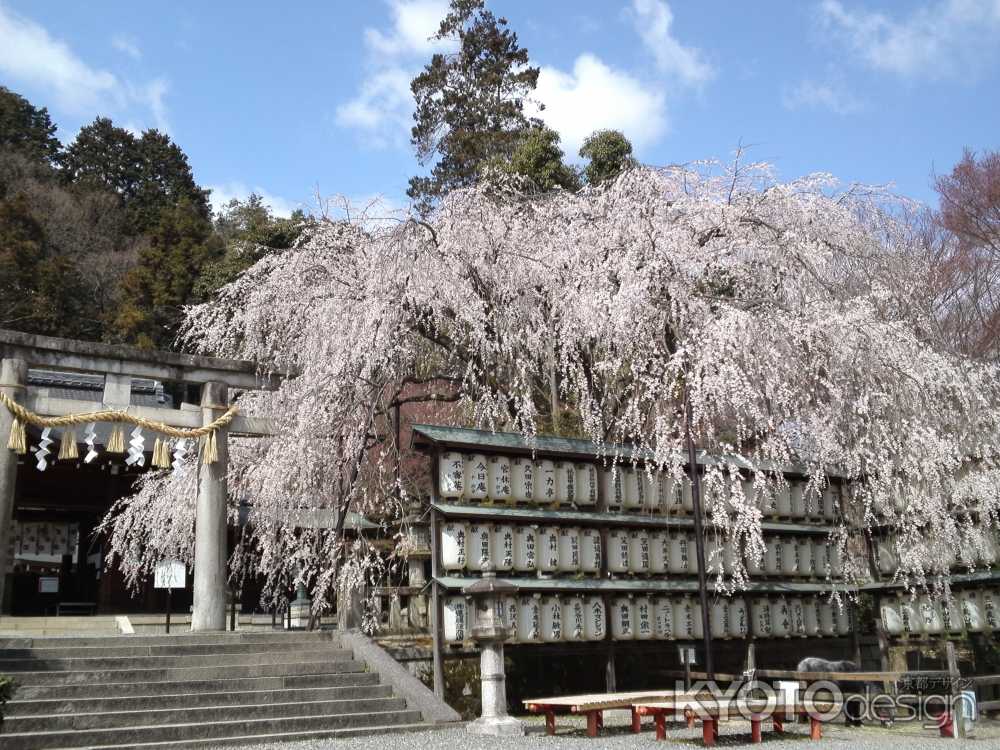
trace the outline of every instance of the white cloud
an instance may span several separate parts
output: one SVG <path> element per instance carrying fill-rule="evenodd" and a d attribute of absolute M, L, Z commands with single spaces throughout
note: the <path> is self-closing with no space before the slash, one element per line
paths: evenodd
<path fill-rule="evenodd" d="M 419 63 L 435 52 L 444 51 L 453 47 L 453 42 L 432 39 L 448 11 L 448 0 L 389 0 L 392 27 L 384 31 L 366 27 L 364 34 L 369 70 L 356 96 L 337 107 L 335 118 L 338 125 L 358 131 L 367 145 L 379 148 L 394 145 L 401 146 L 406 144 L 414 105 L 409 85 L 419 68 Z"/>
<path fill-rule="evenodd" d="M 447 42 L 431 39 L 437 32 L 441 22 L 448 12 L 448 0 L 389 0 L 393 22 L 392 29 L 386 33 L 372 28 L 365 28 L 365 41 L 368 48 L 377 53 L 393 57 L 408 55 L 425 55 L 445 49 L 449 46 Z"/>
<path fill-rule="evenodd" d="M 660 71 L 687 85 L 697 87 L 702 85 L 714 77 L 715 72 L 711 65 L 704 60 L 701 52 L 696 48 L 682 45 L 671 33 L 673 14 L 668 4 L 660 0 L 632 0 L 631 14 L 636 31 L 645 46 L 653 56 Z"/>
<path fill-rule="evenodd" d="M 0 6 L 0 68 L 6 76 L 51 90 L 59 105 L 76 113 L 86 112 L 99 106 L 110 98 L 119 102 L 123 99 L 120 82 L 110 72 L 93 69 L 76 56 L 64 43 L 51 37 L 43 27 Z"/>
<path fill-rule="evenodd" d="M 213 210 L 217 213 L 224 209 L 231 200 L 235 199 L 245 201 L 252 193 L 261 197 L 265 204 L 269 206 L 273 214 L 287 219 L 296 208 L 303 208 L 303 204 L 298 204 L 270 193 L 259 186 L 252 188 L 240 181 L 231 181 L 226 183 L 207 186 L 211 191 L 210 200 Z"/>
<path fill-rule="evenodd" d="M 861 102 L 849 91 L 837 84 L 816 82 L 808 79 L 802 81 L 795 87 L 784 92 L 782 96 L 782 103 L 788 109 L 792 110 L 805 108 L 827 110 L 839 115 L 846 115 L 858 111 L 861 107 Z"/>
<path fill-rule="evenodd" d="M 551 127 L 560 133 L 565 151 L 571 158 L 575 156 L 585 138 L 595 130 L 605 128 L 621 130 L 638 149 L 652 143 L 667 132 L 668 126 L 664 94 L 656 87 L 647 87 L 627 73 L 611 68 L 592 54 L 579 55 L 570 74 L 545 65 L 540 71 L 535 97 L 545 104 L 545 110 L 537 114 Z"/>
<path fill-rule="evenodd" d="M 156 128 L 168 130 L 166 99 L 167 83 L 163 78 L 157 78 L 145 84 L 134 84 L 108 71 L 92 67 L 75 54 L 63 41 L 53 38 L 47 30 L 32 20 L 16 14 L 0 4 L 0 73 L 9 81 L 43 89 L 56 107 L 76 116 L 114 115 L 133 124 L 150 116 Z M 136 110 L 142 109 L 142 117 Z"/>
<path fill-rule="evenodd" d="M 380 147 L 403 144 L 411 121 L 410 113 L 413 103 L 409 86 L 412 74 L 404 68 L 394 67 L 377 71 L 364 80 L 358 95 L 336 109 L 336 122 L 342 126 L 357 129 L 371 146 Z"/>
<path fill-rule="evenodd" d="M 825 27 L 841 38 L 873 68 L 906 77 L 922 76 L 933 79 L 956 74 L 965 74 L 982 63 L 985 57 L 995 55 L 997 34 L 1000 30 L 1000 0 L 943 0 L 918 8 L 906 18 L 898 19 L 885 14 L 862 9 L 850 10 L 839 0 L 823 0 L 820 6 L 820 15 Z"/>
<path fill-rule="evenodd" d="M 142 86 L 138 87 L 129 87 L 132 96 L 136 101 L 144 103 L 148 106 L 152 115 L 155 127 L 162 132 L 169 133 L 170 129 L 165 101 L 166 96 L 170 86 L 164 78 L 157 78 Z"/>
<path fill-rule="evenodd" d="M 112 46 L 119 51 L 125 54 L 134 60 L 138 60 L 142 58 L 142 53 L 135 40 L 122 34 L 117 34 L 111 39 Z"/>

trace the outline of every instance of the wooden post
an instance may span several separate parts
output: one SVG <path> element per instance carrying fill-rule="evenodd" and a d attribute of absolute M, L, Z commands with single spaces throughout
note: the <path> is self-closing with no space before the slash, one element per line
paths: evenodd
<path fill-rule="evenodd" d="M 431 586 L 431 601 L 430 624 L 432 639 L 432 649 L 433 685 L 435 695 L 440 699 L 444 700 L 444 683 L 442 645 L 442 604 L 440 596 L 440 586 L 438 582 L 440 549 L 439 542 L 437 511 L 432 508 L 430 514 L 430 534 L 432 577 Z M 436 450 L 432 460 L 432 469 L 433 485 L 435 489 L 432 493 L 432 503 L 438 496 L 436 491 L 438 470 L 437 463 L 437 454 Z"/>
<path fill-rule="evenodd" d="M 610 629 L 608 627 L 608 635 L 609 641 L 608 645 L 605 671 L 606 685 L 606 691 L 609 693 L 617 692 L 616 681 L 615 646 L 614 640 L 611 638 Z M 606 613 L 610 611 L 606 604 Z"/>
<path fill-rule="evenodd" d="M 4 600 L 6 572 L 10 562 L 7 558 L 15 499 L 18 454 L 6 447 L 13 421 L 13 417 L 6 408 L 0 407 L 0 606 Z M 25 397 L 27 377 L 27 363 L 21 359 L 5 359 L 0 362 L 0 390 L 8 397 L 20 403 Z"/>
<path fill-rule="evenodd" d="M 961 677 L 954 642 L 948 641 L 945 644 L 946 657 L 951 689 L 950 704 L 948 708 L 951 716 L 952 726 L 951 736 L 957 740 L 965 739 L 966 734 L 964 721 L 965 709 L 962 693 Z"/>
<path fill-rule="evenodd" d="M 707 576 L 704 545 L 703 507 L 701 501 L 700 477 L 697 464 L 697 456 L 692 429 L 693 412 L 686 384 L 684 390 L 685 420 L 685 430 L 691 486 L 694 521 L 695 546 L 698 584 L 705 653 L 705 668 L 709 681 L 714 681 L 715 677 L 707 588 Z"/>
<path fill-rule="evenodd" d="M 227 428 L 219 428 L 214 435 L 219 459 L 213 464 L 199 464 L 198 491 L 196 515 L 193 607 L 191 631 L 226 631 L 227 571 L 227 475 L 228 471 Z M 210 424 L 228 408 L 228 388 L 225 383 L 208 382 L 203 385 L 201 403 L 203 424 Z"/>

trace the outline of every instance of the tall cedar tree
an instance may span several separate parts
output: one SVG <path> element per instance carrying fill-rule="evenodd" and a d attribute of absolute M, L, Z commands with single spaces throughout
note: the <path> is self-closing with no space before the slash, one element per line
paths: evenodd
<path fill-rule="evenodd" d="M 211 231 L 211 224 L 202 216 L 198 207 L 182 199 L 177 205 L 161 210 L 158 222 L 148 232 L 148 246 L 140 251 L 137 265 L 123 277 L 123 303 L 112 334 L 121 340 L 147 348 L 172 348 L 184 305 L 193 301 L 195 285 L 202 269 L 223 256 L 224 248 L 222 240 Z"/>
<path fill-rule="evenodd" d="M 410 179 L 408 194 L 420 212 L 426 214 L 451 189 L 476 183 L 481 164 L 494 157 L 510 158 L 525 128 L 542 124 L 525 116 L 524 100 L 536 88 L 539 69 L 528 65 L 528 51 L 518 45 L 517 35 L 507 28 L 509 22 L 486 9 L 484 0 L 452 0 L 450 8 L 434 39 L 455 41 L 456 52 L 438 53 L 410 85 L 416 101 L 411 139 L 419 162 L 424 167 L 437 160 L 428 176 L 415 176 Z"/>
<path fill-rule="evenodd" d="M 60 145 L 55 135 L 56 127 L 52 123 L 46 108 L 37 108 L 21 96 L 0 85 L 0 151 L 17 151 L 32 159 L 39 160 L 52 160 L 58 152 Z"/>
<path fill-rule="evenodd" d="M 19 194 L 0 202 L 0 327 L 47 335 L 61 335 L 79 316 L 82 297 L 77 275 L 69 259 L 51 253 L 41 224 L 32 216 L 29 203 L 25 196 Z"/>
<path fill-rule="evenodd" d="M 155 130 L 147 130 L 138 138 L 125 129 L 116 127 L 109 118 L 97 118 L 93 123 L 81 129 L 76 138 L 59 157 L 67 181 L 108 188 L 118 194 L 128 214 L 131 231 L 138 235 L 157 225 L 161 209 L 172 208 L 184 200 L 206 223 L 210 219 L 211 211 L 208 201 L 208 192 L 197 185 L 185 154 L 169 137 Z"/>

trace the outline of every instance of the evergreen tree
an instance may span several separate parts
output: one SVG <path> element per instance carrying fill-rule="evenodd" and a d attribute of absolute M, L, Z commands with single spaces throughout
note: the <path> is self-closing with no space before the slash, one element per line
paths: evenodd
<path fill-rule="evenodd" d="M 19 194 L 0 202 L 0 327 L 49 335 L 71 335 L 79 324 L 79 315 L 82 298 L 79 279 L 71 261 L 64 256 L 53 255 L 49 250 L 42 225 L 32 216 L 28 200 Z"/>
<path fill-rule="evenodd" d="M 206 264 L 196 282 L 193 292 L 194 299 L 200 301 L 208 299 L 215 290 L 232 281 L 242 272 L 269 253 L 290 248 L 308 224 L 307 218 L 301 210 L 297 210 L 287 219 L 274 216 L 261 196 L 252 193 L 245 202 L 233 198 L 215 219 L 215 232 L 225 244 L 225 251 L 223 256 Z"/>
<path fill-rule="evenodd" d="M 138 138 L 125 129 L 116 127 L 109 118 L 97 118 L 93 123 L 81 129 L 76 138 L 59 157 L 67 179 L 74 183 L 107 188 L 118 194 L 128 214 L 132 233 L 141 234 L 159 222 L 161 208 L 174 206 L 183 200 L 203 219 L 208 221 L 211 215 L 207 192 L 196 184 L 186 155 L 169 137 L 154 130 L 147 130 Z"/>
<path fill-rule="evenodd" d="M 620 131 L 604 129 L 596 131 L 586 138 L 579 152 L 580 156 L 590 160 L 583 172 L 588 184 L 596 185 L 616 177 L 624 170 L 635 166 L 637 162 L 632 155 L 632 145 Z"/>
<path fill-rule="evenodd" d="M 0 151 L 18 151 L 33 160 L 53 160 L 61 146 L 55 136 L 56 128 L 52 123 L 46 108 L 36 108 L 24 98 L 5 87 L 0 86 Z"/>
<path fill-rule="evenodd" d="M 528 51 L 518 45 L 517 35 L 509 29 L 507 20 L 486 10 L 484 0 L 452 0 L 449 12 L 434 39 L 455 41 L 456 52 L 434 54 L 430 62 L 410 84 L 416 103 L 411 139 L 419 162 L 424 167 L 434 162 L 430 175 L 412 177 L 407 192 L 422 213 L 427 213 L 439 199 L 451 189 L 475 184 L 483 163 L 493 158 L 510 158 L 524 129 L 541 123 L 528 118 L 524 112 L 525 98 L 536 88 L 539 69 L 529 66 Z"/>
<path fill-rule="evenodd" d="M 559 134 L 550 128 L 542 126 L 530 128 L 523 132 L 510 158 L 493 157 L 485 163 L 485 167 L 502 173 L 515 174 L 530 178 L 541 191 L 551 190 L 557 187 L 569 190 L 577 190 L 580 186 L 580 178 L 576 170 L 564 163 Z"/>
<path fill-rule="evenodd" d="M 183 198 L 177 205 L 162 209 L 157 222 L 150 230 L 147 237 L 148 245 L 139 252 L 138 264 L 125 275 L 122 282 L 123 303 L 111 334 L 116 339 L 148 348 L 170 348 L 173 344 L 184 305 L 194 301 L 194 287 L 202 269 L 222 256 L 224 249 L 221 239 L 212 232 L 211 224 L 202 216 L 200 209 Z"/>

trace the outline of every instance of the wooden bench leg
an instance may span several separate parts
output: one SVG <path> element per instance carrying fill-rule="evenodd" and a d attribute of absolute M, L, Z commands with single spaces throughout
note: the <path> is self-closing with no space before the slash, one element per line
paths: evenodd
<path fill-rule="evenodd" d="M 822 735 L 821 722 L 818 718 L 810 717 L 810 738 L 813 740 L 817 740 L 821 739 Z"/>
<path fill-rule="evenodd" d="M 717 725 L 717 720 L 713 717 L 705 717 L 703 720 L 703 744 L 710 747 L 715 745 L 718 734 Z"/>
<path fill-rule="evenodd" d="M 690 729 L 694 728 L 695 724 L 695 716 L 693 712 L 689 710 L 685 710 L 685 716 L 688 728 Z"/>
<path fill-rule="evenodd" d="M 775 732 L 779 733 L 783 732 L 783 720 L 779 713 L 775 712 L 772 717 L 773 723 L 773 727 Z"/>
<path fill-rule="evenodd" d="M 750 719 L 751 731 L 751 743 L 759 743 L 762 741 L 761 724 L 761 720 L 758 716 Z"/>
<path fill-rule="evenodd" d="M 632 733 L 641 733 L 641 717 L 634 705 L 631 709 Z"/>
<path fill-rule="evenodd" d="M 555 716 L 553 710 L 547 710 L 545 713 L 546 735 L 555 735 Z"/>
<path fill-rule="evenodd" d="M 587 735 L 590 737 L 598 737 L 598 732 L 600 715 L 600 711 L 589 711 L 587 714 Z"/>
<path fill-rule="evenodd" d="M 940 737 L 954 737 L 954 727 L 951 712 L 945 711 L 938 720 Z"/>
<path fill-rule="evenodd" d="M 666 714 L 662 711 L 655 714 L 654 718 L 656 731 L 656 740 L 666 740 Z"/>

